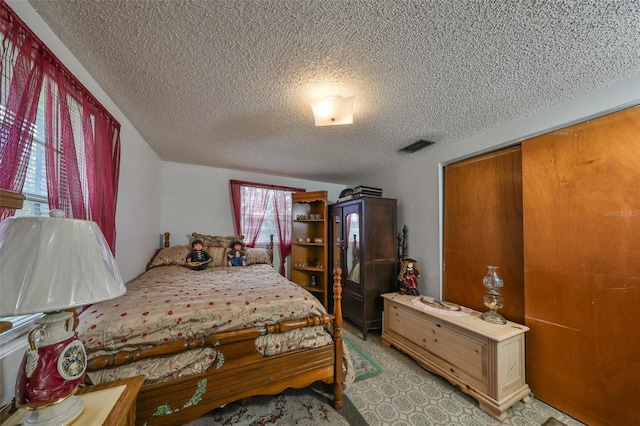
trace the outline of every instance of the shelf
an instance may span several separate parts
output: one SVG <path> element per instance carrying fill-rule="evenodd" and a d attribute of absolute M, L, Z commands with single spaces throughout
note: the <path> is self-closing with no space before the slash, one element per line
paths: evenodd
<path fill-rule="evenodd" d="M 323 288 L 319 286 L 314 286 L 299 284 L 302 287 L 308 291 L 314 293 L 323 293 L 325 292 Z"/>
<path fill-rule="evenodd" d="M 328 265 L 328 220 L 329 216 L 327 200 L 327 191 L 316 191 L 312 192 L 300 192 L 292 194 L 292 223 L 291 280 L 307 290 L 320 300 L 324 306 L 328 307 L 328 274 L 324 266 Z M 312 276 L 317 282 L 316 286 L 310 286 Z M 315 261 L 324 267 L 320 268 L 311 265 L 316 265 Z M 308 265 L 300 267 L 295 265 Z M 313 258 L 313 262 L 308 261 Z"/>
<path fill-rule="evenodd" d="M 321 268 L 311 267 L 303 267 L 293 266 L 292 268 L 295 270 L 301 271 L 314 272 L 325 272 L 325 269 Z"/>
<path fill-rule="evenodd" d="M 312 191 L 310 192 L 297 192 L 293 194 L 295 198 L 293 201 L 295 203 L 304 203 L 309 204 L 316 203 L 320 203 L 327 204 L 327 191 Z"/>

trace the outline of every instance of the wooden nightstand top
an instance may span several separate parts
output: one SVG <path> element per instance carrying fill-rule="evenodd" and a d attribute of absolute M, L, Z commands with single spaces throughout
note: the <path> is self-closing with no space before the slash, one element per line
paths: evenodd
<path fill-rule="evenodd" d="M 136 376 L 132 378 L 123 379 L 108 383 L 80 388 L 75 394 L 80 395 L 124 385 L 126 385 L 125 389 L 103 424 L 104 426 L 131 425 L 135 425 L 135 412 L 136 408 L 135 401 L 146 376 Z"/>
<path fill-rule="evenodd" d="M 111 409 L 102 426 L 108 426 L 135 425 L 136 403 L 136 399 L 138 394 L 145 379 L 145 376 L 137 376 L 132 378 L 124 379 L 104 384 L 84 387 L 79 389 L 75 394 L 82 398 L 82 394 L 86 396 L 94 392 L 111 389 L 121 386 L 126 386 Z M 10 405 L 6 405 L 0 412 L 0 421 L 2 425 L 9 424 L 14 424 L 14 418 L 19 424 L 27 414 L 21 414 L 21 410 L 11 415 L 9 412 Z M 90 424 L 91 419 L 83 419 L 83 416 L 92 416 L 88 413 L 87 405 L 85 405 L 85 411 L 76 420 L 73 424 Z M 89 403 L 85 400 L 85 404 Z"/>

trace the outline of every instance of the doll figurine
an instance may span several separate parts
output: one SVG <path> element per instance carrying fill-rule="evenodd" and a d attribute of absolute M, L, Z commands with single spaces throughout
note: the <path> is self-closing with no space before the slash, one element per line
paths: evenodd
<path fill-rule="evenodd" d="M 413 259 L 406 258 L 402 262 L 401 269 L 398 278 L 400 285 L 399 293 L 404 295 L 405 294 L 416 296 L 420 294 L 418 289 L 417 278 L 421 277 L 417 266 L 417 262 Z"/>
<path fill-rule="evenodd" d="M 227 255 L 227 266 L 246 266 L 246 254 L 243 247 L 243 243 L 240 241 L 234 241 L 231 245 L 232 249 Z"/>
<path fill-rule="evenodd" d="M 187 255 L 186 260 L 188 267 L 194 270 L 203 270 L 207 268 L 208 264 L 213 260 L 207 252 L 203 250 L 203 244 L 201 240 L 194 240 L 191 245 L 193 250 Z"/>

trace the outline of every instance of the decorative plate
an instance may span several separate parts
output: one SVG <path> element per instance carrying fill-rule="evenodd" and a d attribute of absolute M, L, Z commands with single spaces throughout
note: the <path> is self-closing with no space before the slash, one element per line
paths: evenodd
<path fill-rule="evenodd" d="M 84 374 L 87 365 L 86 358 L 86 354 L 84 346 L 79 340 L 74 340 L 65 347 L 58 359 L 58 371 L 61 376 L 67 380 L 74 380 L 80 377 Z"/>

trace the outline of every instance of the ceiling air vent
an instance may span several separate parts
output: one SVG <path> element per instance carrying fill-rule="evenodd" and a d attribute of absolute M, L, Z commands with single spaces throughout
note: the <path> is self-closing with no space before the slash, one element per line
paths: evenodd
<path fill-rule="evenodd" d="M 399 150 L 401 152 L 414 153 L 428 146 L 435 144 L 435 142 L 422 139 L 421 139 Z"/>

